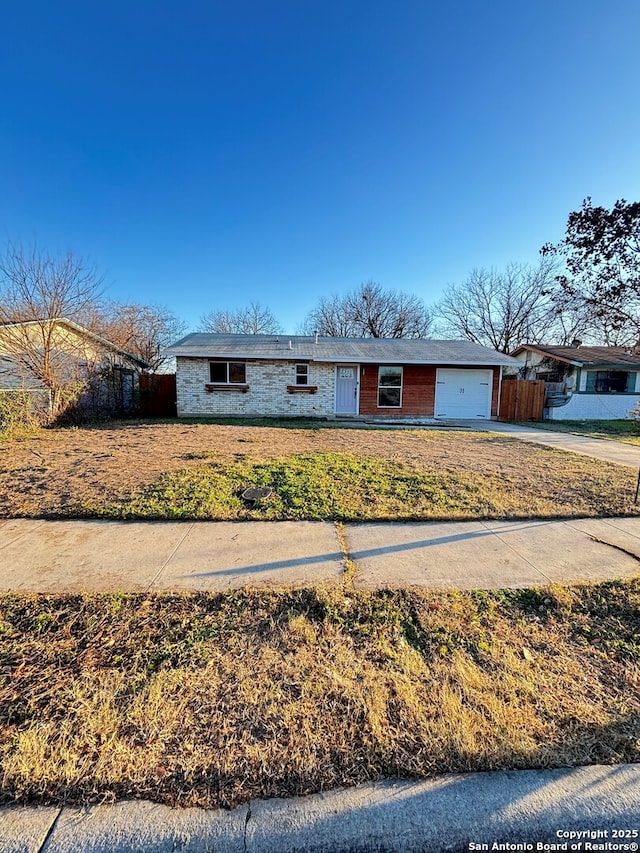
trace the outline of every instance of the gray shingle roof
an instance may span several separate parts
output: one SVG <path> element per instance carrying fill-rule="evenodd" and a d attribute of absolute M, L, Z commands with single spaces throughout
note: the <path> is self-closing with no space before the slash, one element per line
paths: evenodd
<path fill-rule="evenodd" d="M 518 360 L 493 350 L 467 341 L 445 340 L 360 338 L 338 338 L 320 337 L 317 342 L 313 336 L 265 335 L 244 335 L 201 333 L 191 333 L 164 351 L 166 356 L 213 358 L 296 360 L 300 359 L 321 362 L 336 362 L 471 365 L 518 365 Z"/>

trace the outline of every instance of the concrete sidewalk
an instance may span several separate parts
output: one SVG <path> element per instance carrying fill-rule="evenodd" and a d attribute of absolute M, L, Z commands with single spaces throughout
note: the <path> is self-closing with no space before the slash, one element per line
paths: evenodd
<path fill-rule="evenodd" d="M 341 583 L 348 557 L 356 568 L 352 580 L 356 588 L 411 586 L 430 588 L 483 588 L 522 587 L 567 581 L 592 580 L 634 575 L 640 571 L 640 518 L 598 519 L 344 524 L 340 530 L 331 522 L 151 522 L 0 520 L 0 589 L 43 592 L 160 591 L 202 590 L 216 592 L 245 586 L 282 587 Z"/>
<path fill-rule="evenodd" d="M 0 849 L 5 853 L 168 853 L 179 850 L 185 853 L 303 853 L 460 853 L 471 850 L 511 849 L 538 850 L 637 850 L 640 821 L 640 764 L 539 771 L 502 772 L 445 776 L 429 781 L 386 781 L 289 800 L 255 801 L 229 812 L 194 809 L 174 809 L 147 802 L 120 802 L 113 806 L 17 808 L 0 809 Z"/>

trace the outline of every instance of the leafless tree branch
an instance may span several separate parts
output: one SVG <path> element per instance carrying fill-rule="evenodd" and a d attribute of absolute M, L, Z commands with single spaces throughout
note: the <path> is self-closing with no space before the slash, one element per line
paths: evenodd
<path fill-rule="evenodd" d="M 205 332 L 236 334 L 278 334 L 282 332 L 282 327 L 269 308 L 257 302 L 251 302 L 247 307 L 233 311 L 214 310 L 203 315 L 200 321 L 199 330 Z"/>

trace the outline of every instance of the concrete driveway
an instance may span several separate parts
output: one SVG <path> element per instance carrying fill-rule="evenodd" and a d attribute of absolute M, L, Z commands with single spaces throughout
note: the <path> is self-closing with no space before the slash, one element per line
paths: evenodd
<path fill-rule="evenodd" d="M 582 454 L 610 462 L 635 468 L 640 468 L 640 446 L 612 440 L 596 439 L 578 435 L 499 422 L 486 422 L 468 421 L 459 423 L 477 430 L 508 434 L 520 439 L 566 451 Z"/>

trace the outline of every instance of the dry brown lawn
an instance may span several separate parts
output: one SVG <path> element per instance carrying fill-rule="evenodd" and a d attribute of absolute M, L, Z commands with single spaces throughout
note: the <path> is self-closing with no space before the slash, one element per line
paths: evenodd
<path fill-rule="evenodd" d="M 426 776 L 443 772 L 640 761 L 639 579 L 548 590 L 462 593 L 395 590 L 370 593 L 311 590 L 165 596 L 0 596 L 0 801 L 81 802 L 137 796 L 178 805 L 230 806 L 259 797 L 296 795 L 388 776 Z"/>
<path fill-rule="evenodd" d="M 177 422 L 163 423 L 119 422 L 102 426 L 45 430 L 29 438 L 0 440 L 0 517 L 97 514 L 95 509 L 112 502 L 124 502 L 172 472 L 186 472 L 211 464 L 228 465 L 264 462 L 308 454 L 346 454 L 351 457 L 382 460 L 410 472 L 440 478 L 444 484 L 455 483 L 466 493 L 462 509 L 423 511 L 424 517 L 504 517 L 636 514 L 639 509 L 633 505 L 636 472 L 631 469 L 489 433 L 419 429 L 308 428 Z"/>

